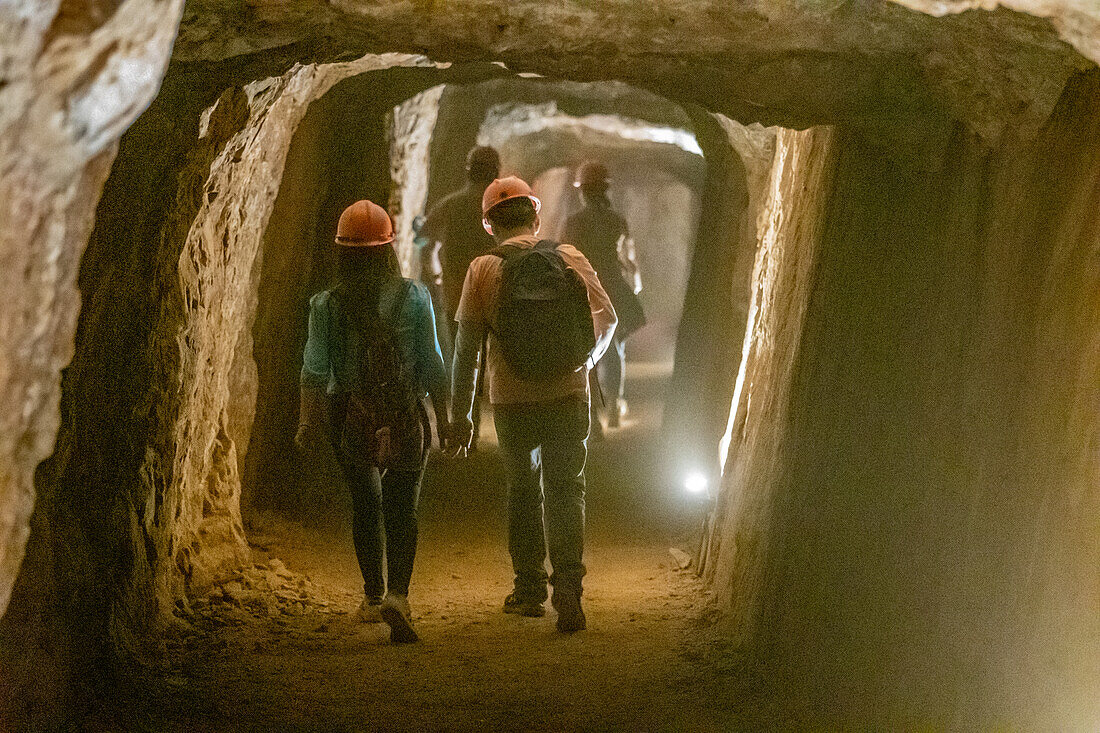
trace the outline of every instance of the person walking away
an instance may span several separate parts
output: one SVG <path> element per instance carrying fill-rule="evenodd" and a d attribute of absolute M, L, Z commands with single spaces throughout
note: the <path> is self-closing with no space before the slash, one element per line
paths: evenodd
<path fill-rule="evenodd" d="M 509 498 L 509 549 L 515 574 L 513 591 L 504 601 L 504 612 L 534 617 L 544 615 L 548 580 L 553 589 L 552 604 L 557 612 L 557 629 L 568 634 L 587 627 L 581 604 L 585 510 L 585 470 L 589 424 L 588 370 L 599 360 L 612 340 L 617 316 L 589 261 L 574 247 L 538 239 L 540 202 L 526 182 L 512 176 L 489 184 L 483 196 L 484 225 L 499 246 L 472 262 L 466 277 L 457 314 L 458 328 L 452 378 L 455 445 L 466 445 L 474 429 L 471 417 L 477 358 L 487 336 L 489 397 L 508 482 Z M 552 576 L 545 573 L 548 547 Z"/>
<path fill-rule="evenodd" d="M 417 240 L 420 244 L 421 280 L 436 287 L 446 314 L 449 333 L 455 334 L 455 318 L 467 270 L 471 262 L 494 247 L 495 243 L 482 227 L 481 201 L 485 188 L 499 175 L 500 161 L 498 152 L 493 147 L 479 146 L 468 151 L 466 162 L 466 183 L 462 188 L 449 194 L 431 208 L 418 233 Z"/>
<path fill-rule="evenodd" d="M 446 318 L 441 330 L 444 334 L 447 361 L 451 359 L 453 352 L 452 336 L 457 330 L 456 315 L 468 267 L 475 258 L 486 253 L 495 246 L 494 240 L 482 227 L 481 201 L 486 187 L 499 176 L 500 158 L 496 149 L 488 146 L 477 146 L 468 151 L 465 168 L 467 180 L 464 187 L 446 196 L 430 210 L 417 235 L 417 241 L 424 243 L 420 251 L 422 281 L 432 283 L 440 295 Z M 480 425 L 480 404 L 476 395 L 473 415 L 475 427 Z M 475 431 L 470 450 L 476 450 L 479 432 Z"/>
<path fill-rule="evenodd" d="M 301 410 L 296 445 L 308 455 L 316 454 L 325 439 L 331 441 L 353 499 L 353 542 L 363 578 L 365 596 L 357 614 L 363 621 L 388 623 L 394 643 L 417 641 L 407 598 L 416 550 L 418 495 L 431 437 L 423 396 L 430 393 L 441 447 L 449 433 L 447 376 L 437 338 L 430 294 L 423 284 L 402 278 L 393 244 L 395 228 L 383 208 L 365 199 L 349 206 L 340 217 L 336 234 L 337 274 L 335 286 L 311 297 L 308 332 L 301 375 Z"/>
<path fill-rule="evenodd" d="M 591 378 L 598 381 L 606 401 L 606 418 L 608 428 L 618 428 L 626 410 L 625 394 L 626 340 L 646 323 L 645 316 L 638 294 L 641 290 L 641 281 L 632 239 L 624 219 L 612 209 L 608 196 L 609 182 L 608 169 L 602 163 L 589 161 L 579 167 L 574 184 L 580 191 L 583 208 L 568 218 L 563 231 L 563 240 L 575 246 L 588 258 L 609 295 L 619 320 L 611 348 L 600 361 Z M 595 399 L 592 406 L 592 433 L 598 436 L 602 433 Z"/>

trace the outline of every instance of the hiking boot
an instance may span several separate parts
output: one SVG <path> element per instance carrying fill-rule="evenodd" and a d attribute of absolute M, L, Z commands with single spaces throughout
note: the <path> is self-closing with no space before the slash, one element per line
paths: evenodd
<path fill-rule="evenodd" d="M 412 643 L 418 641 L 419 637 L 413 628 L 410 608 L 406 596 L 394 594 L 387 594 L 380 607 L 381 619 L 391 627 L 391 641 L 395 643 Z"/>
<path fill-rule="evenodd" d="M 365 598 L 356 612 L 357 619 L 365 623 L 382 623 L 382 618 L 380 610 L 382 601 L 378 598 Z"/>
<path fill-rule="evenodd" d="M 523 600 L 517 597 L 515 593 L 511 593 L 505 599 L 503 609 L 505 613 L 516 614 L 526 617 L 543 617 L 546 612 L 543 603 L 529 600 Z"/>
<path fill-rule="evenodd" d="M 581 607 L 580 594 L 573 592 L 554 592 L 552 603 L 558 615 L 556 626 L 559 631 L 565 633 L 572 633 L 586 629 L 586 617 Z"/>

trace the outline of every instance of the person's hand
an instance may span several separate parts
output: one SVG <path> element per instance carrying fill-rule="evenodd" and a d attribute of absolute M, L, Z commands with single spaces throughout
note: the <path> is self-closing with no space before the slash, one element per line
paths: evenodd
<path fill-rule="evenodd" d="M 300 424 L 294 439 L 294 444 L 301 453 L 307 456 L 312 456 L 317 454 L 320 450 L 322 437 L 320 429 L 316 426 L 309 424 Z"/>
<path fill-rule="evenodd" d="M 450 447 L 454 440 L 453 435 L 453 427 L 449 422 L 444 421 L 436 423 L 437 440 L 439 449 L 445 453 L 449 451 Z"/>
<path fill-rule="evenodd" d="M 450 432 L 450 440 L 447 451 L 447 456 L 452 457 L 465 456 L 472 441 L 474 428 L 472 423 L 468 416 L 458 416 L 451 425 Z"/>

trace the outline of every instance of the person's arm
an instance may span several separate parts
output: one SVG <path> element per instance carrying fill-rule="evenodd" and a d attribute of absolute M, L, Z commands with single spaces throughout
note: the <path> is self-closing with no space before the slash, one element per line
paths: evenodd
<path fill-rule="evenodd" d="M 479 299 L 479 292 L 476 286 L 478 263 L 476 259 L 467 272 L 458 309 L 458 328 L 455 341 L 455 351 L 452 368 L 452 420 L 454 437 L 459 447 L 468 447 L 473 436 L 473 409 L 480 351 L 484 341 L 487 327 L 483 306 Z"/>
<path fill-rule="evenodd" d="M 434 313 L 430 293 L 423 286 L 418 286 L 416 305 L 415 351 L 418 375 L 428 391 L 436 418 L 438 446 L 444 450 L 450 433 L 448 376 L 444 364 L 437 333 Z"/>
<path fill-rule="evenodd" d="M 597 275 L 588 260 L 576 249 L 569 245 L 563 245 L 560 249 L 567 263 L 583 280 L 587 289 L 590 308 L 592 313 L 595 342 L 587 365 L 590 370 L 603 356 L 611 344 L 617 322 L 617 317 L 609 297 L 601 284 Z"/>
<path fill-rule="evenodd" d="M 635 295 L 639 294 L 642 289 L 642 284 L 637 260 L 635 244 L 624 221 L 621 226 L 622 230 L 617 245 L 618 258 L 624 278 L 631 287 Z"/>
<path fill-rule="evenodd" d="M 438 255 L 442 241 L 441 222 L 443 218 L 437 208 L 433 208 L 428 214 L 417 234 L 416 241 L 423 243 L 420 249 L 420 281 L 434 288 L 439 287 L 442 282 L 442 270 Z"/>
<path fill-rule="evenodd" d="M 311 298 L 307 343 L 304 351 L 303 366 L 300 376 L 300 403 L 299 426 L 295 439 L 296 446 L 307 453 L 318 449 L 327 432 L 328 412 L 327 386 L 331 367 L 328 349 L 327 295 L 319 294 Z"/>

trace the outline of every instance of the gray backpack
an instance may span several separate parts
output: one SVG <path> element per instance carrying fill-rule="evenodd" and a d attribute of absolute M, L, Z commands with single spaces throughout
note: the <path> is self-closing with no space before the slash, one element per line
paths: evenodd
<path fill-rule="evenodd" d="M 566 264 L 556 242 L 544 239 L 531 248 L 502 244 L 489 253 L 502 259 L 502 279 L 498 300 L 498 313 L 495 331 L 505 360 L 522 380 L 534 382 L 550 381 L 581 369 L 595 345 L 594 327 L 586 286 L 582 278 Z"/>

